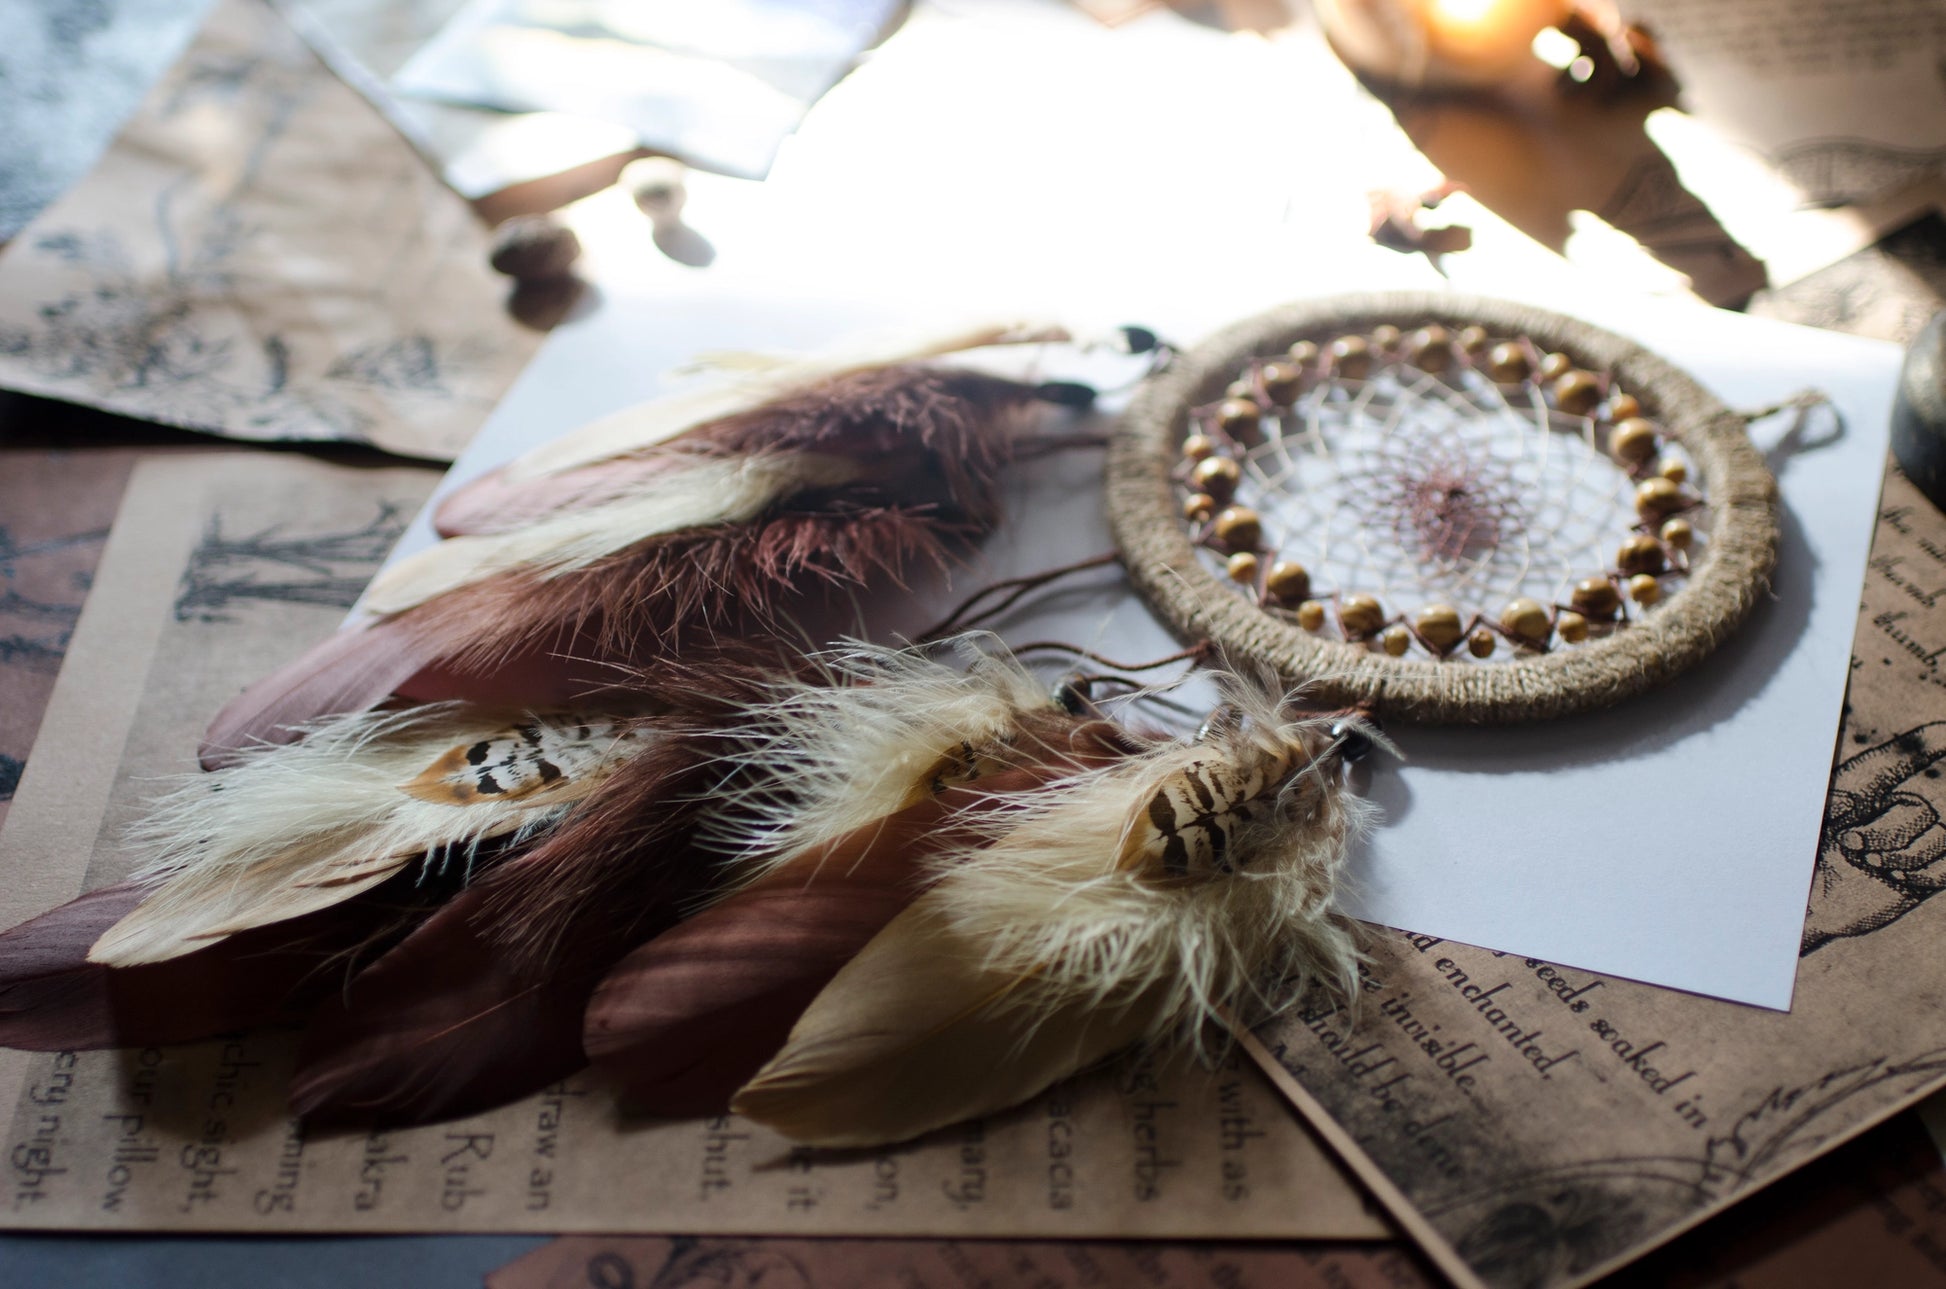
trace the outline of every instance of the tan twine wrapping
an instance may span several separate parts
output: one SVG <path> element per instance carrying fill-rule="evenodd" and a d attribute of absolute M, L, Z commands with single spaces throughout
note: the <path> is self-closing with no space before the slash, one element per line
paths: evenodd
<path fill-rule="evenodd" d="M 1746 433 L 1746 421 L 1669 362 L 1624 337 L 1556 313 L 1497 299 L 1445 293 L 1370 293 L 1295 303 L 1235 324 L 1176 360 L 1137 394 L 1112 439 L 1107 464 L 1107 504 L 1114 535 L 1132 582 L 1157 614 L 1185 641 L 1210 640 L 1231 664 L 1266 664 L 1321 705 L 1377 704 L 1383 718 L 1428 723 L 1498 723 L 1554 718 L 1608 706 L 1665 681 L 1704 658 L 1742 622 L 1765 589 L 1777 547 L 1776 485 Z M 1192 408 L 1217 400 L 1251 358 L 1278 355 L 1299 339 L 1327 342 L 1389 323 L 1408 331 L 1434 321 L 1454 330 L 1476 323 L 1498 337 L 1528 336 L 1542 349 L 1563 351 L 1583 369 L 1609 373 L 1690 454 L 1704 483 L 1711 515 L 1711 537 L 1686 582 L 1657 609 L 1608 636 L 1492 665 L 1402 657 L 1315 635 L 1263 611 L 1200 561 L 1179 513 L 1171 476 Z"/>

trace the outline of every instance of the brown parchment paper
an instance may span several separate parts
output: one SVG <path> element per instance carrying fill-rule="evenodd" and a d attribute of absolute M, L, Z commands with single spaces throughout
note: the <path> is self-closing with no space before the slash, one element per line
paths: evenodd
<path fill-rule="evenodd" d="M 0 821 L 4 821 L 84 602 L 96 564 L 140 449 L 112 449 L 80 455 L 47 448 L 0 448 Z"/>
<path fill-rule="evenodd" d="M 1372 1238 L 1387 1228 L 1240 1052 L 1212 1070 L 1125 1063 L 1065 1086 L 1018 1110 L 897 1150 L 839 1155 L 794 1151 L 781 1138 L 735 1119 L 625 1124 L 592 1079 L 574 1078 L 522 1103 L 462 1122 L 364 1135 L 310 1136 L 283 1111 L 292 1036 L 265 1032 L 181 1049 L 46 1055 L 0 1053 L 0 1104 L 16 1107 L 0 1173 L 0 1226 L 225 1231 L 494 1231 Z M 125 873 L 132 861 L 116 841 L 158 776 L 190 771 L 198 730 L 227 695 L 333 627 L 434 482 L 429 471 L 332 467 L 295 456 L 221 456 L 143 465 L 132 482 L 0 843 L 0 925 L 12 923 Z"/>
<path fill-rule="evenodd" d="M 201 33 L 143 102 L 94 171 L 38 216 L 0 255 L 0 386 L 104 408 L 143 419 L 239 438 L 356 441 L 417 457 L 448 460 L 463 446 L 538 343 L 501 308 L 507 284 L 487 266 L 487 231 L 368 103 L 335 77 L 264 0 L 217 0 Z"/>
<path fill-rule="evenodd" d="M 1852 677 L 1791 1012 L 1778 1014 L 1423 937 L 1388 931 L 1377 936 L 1358 1013 L 1312 1004 L 1256 1031 L 1252 1052 L 1442 1268 L 1463 1284 L 1546 1286 L 1580 1284 L 1638 1255 L 1946 1083 L 1946 960 L 1938 952 L 1946 906 L 1930 902 L 1946 881 L 1946 619 L 1946 521 L 1901 475 L 1889 472 L 1852 656 Z M 1682 812 L 1709 808 L 1672 783 L 1666 800 L 1619 803 L 1610 825 L 1638 830 L 1643 846 L 1680 845 Z"/>

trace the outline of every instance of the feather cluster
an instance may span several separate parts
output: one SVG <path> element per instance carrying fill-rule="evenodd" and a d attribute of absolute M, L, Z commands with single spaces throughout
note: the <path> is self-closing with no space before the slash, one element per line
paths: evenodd
<path fill-rule="evenodd" d="M 1353 718 L 1291 717 L 1275 690 L 1230 677 L 1223 716 L 1192 740 L 1123 727 L 1085 704 L 1068 706 L 1003 650 L 963 641 L 959 667 L 922 653 L 855 646 L 796 673 L 757 666 L 608 711 L 506 713 L 453 704 L 325 721 L 296 746 L 265 748 L 184 788 L 143 827 L 163 857 L 145 873 L 0 935 L 0 1042 L 35 1048 L 177 1041 L 276 1019 L 304 1024 L 292 1103 L 312 1119 L 410 1123 L 481 1111 L 592 1065 L 637 1108 L 660 1117 L 738 1111 L 809 1144 L 856 1146 L 892 1142 L 1007 1107 L 1131 1045 L 1195 1043 L 1219 1013 L 1261 1014 L 1313 980 L 1349 992 L 1357 951 L 1331 896 L 1348 840 L 1366 821 L 1340 770 L 1348 749 L 1371 736 Z"/>
<path fill-rule="evenodd" d="M 292 741 L 320 717 L 372 708 L 388 699 L 579 703 L 602 689 L 617 666 L 647 674 L 668 658 L 703 663 L 722 640 L 797 639 L 800 617 L 843 595 L 946 562 L 960 544 L 983 533 L 998 517 L 998 472 L 1012 456 L 1019 427 L 1043 398 L 1043 387 L 934 361 L 961 348 L 1062 338 L 1059 328 L 1008 324 L 888 347 L 757 366 L 737 381 L 631 409 L 565 436 L 453 492 L 434 512 L 443 541 L 385 570 L 368 591 L 365 618 L 239 696 L 212 723 L 203 749 L 206 766 L 220 765 L 254 742 Z"/>
<path fill-rule="evenodd" d="M 416 1123 L 486 1110 L 592 1065 L 638 1109 L 662 1117 L 736 1110 L 809 1144 L 880 1145 L 1004 1108 L 1132 1044 L 1197 1043 L 1213 1018 L 1279 1007 L 1305 981 L 1351 991 L 1357 953 L 1331 894 L 1365 807 L 1345 790 L 1341 766 L 1374 737 L 1353 716 L 1297 718 L 1274 685 L 1229 677 L 1220 718 L 1192 740 L 1126 727 L 1066 690 L 1064 701 L 988 637 L 959 640 L 957 660 L 860 644 L 807 659 L 795 647 L 820 604 L 947 558 L 997 519 L 997 478 L 1030 406 L 1072 395 L 934 362 L 968 345 L 1050 337 L 1048 329 L 990 328 L 913 345 L 792 362 L 740 360 L 740 380 L 600 421 L 454 493 L 436 512 L 444 542 L 390 569 L 370 590 L 367 618 L 237 699 L 211 727 L 204 774 L 162 802 L 133 836 L 147 861 L 132 877 L 0 934 L 0 1043 L 40 1050 L 176 1042 L 273 1022 L 302 1025 L 292 1102 L 309 1119 Z"/>
<path fill-rule="evenodd" d="M 776 1055 L 733 1097 L 732 1108 L 802 1141 L 852 1147 L 898 1140 L 1015 1103 L 1131 1044 L 1193 1043 L 1223 1011 L 1255 1015 L 1281 1005 L 1310 980 L 1349 993 L 1356 985 L 1354 937 L 1331 901 L 1350 838 L 1367 824 L 1367 806 L 1343 788 L 1343 754 L 1373 737 L 1354 717 L 1291 718 L 1278 691 L 1229 676 L 1227 716 L 1195 741 L 1165 739 L 1023 705 L 1033 679 L 1011 660 L 984 656 L 964 676 L 915 655 L 877 655 L 877 677 L 775 703 L 768 711 L 783 743 L 809 770 L 798 804 L 758 802 L 749 863 L 792 865 L 846 827 L 861 831 L 919 792 L 957 790 L 964 798 L 907 857 L 918 892 L 817 995 Z"/>

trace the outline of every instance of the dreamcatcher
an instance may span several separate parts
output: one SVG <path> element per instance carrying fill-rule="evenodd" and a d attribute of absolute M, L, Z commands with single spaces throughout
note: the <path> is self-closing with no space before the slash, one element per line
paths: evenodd
<path fill-rule="evenodd" d="M 1342 771 L 1382 741 L 1378 721 L 1501 721 L 1561 715 L 1615 701 L 1694 662 L 1735 626 L 1757 596 L 1774 551 L 1772 486 L 1735 416 L 1671 367 L 1622 339 L 1551 314 L 1453 297 L 1379 297 L 1298 307 L 1251 321 L 1172 361 L 1139 392 L 1109 450 L 1109 506 L 1128 577 L 1200 660 L 1217 665 L 1221 701 L 1193 733 L 1172 733 L 1127 667 L 1042 682 L 992 637 L 953 631 L 933 646 L 802 651 L 799 640 L 824 603 L 948 554 L 996 520 L 996 474 L 1010 455 L 1049 443 L 1040 409 L 1089 401 L 1082 386 L 1005 380 L 939 361 L 969 345 L 1053 337 L 1043 328 L 998 328 L 907 352 L 758 366 L 736 387 L 595 425 L 455 495 L 438 513 L 447 541 L 374 585 L 375 616 L 248 693 L 218 721 L 206 759 L 224 767 L 176 794 L 143 825 L 148 870 L 0 935 L 0 1042 L 34 1048 L 166 1043 L 272 1021 L 303 1021 L 293 1105 L 311 1117 L 411 1122 L 476 1112 L 593 1065 L 641 1110 L 668 1116 L 736 1110 L 811 1144 L 882 1144 L 1005 1107 L 1131 1044 L 1197 1043 L 1213 1017 L 1263 1015 L 1309 983 L 1355 989 L 1356 937 L 1331 900 L 1350 840 L 1369 820 Z M 991 589 L 1002 606 L 1052 580 L 1052 573 Z M 1147 332 L 1128 330 L 1122 348 L 1159 353 Z"/>

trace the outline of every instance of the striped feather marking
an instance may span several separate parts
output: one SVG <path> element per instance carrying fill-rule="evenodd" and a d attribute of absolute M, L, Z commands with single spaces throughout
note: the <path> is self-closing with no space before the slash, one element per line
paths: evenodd
<path fill-rule="evenodd" d="M 605 716 L 585 718 L 570 714 L 532 716 L 480 740 L 450 748 L 400 791 L 424 802 L 464 807 L 486 801 L 539 800 L 572 793 L 578 796 L 584 779 L 632 752 L 641 735 L 638 726 Z"/>

